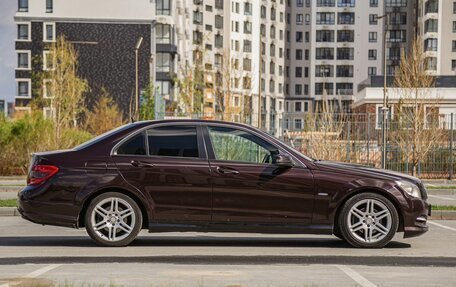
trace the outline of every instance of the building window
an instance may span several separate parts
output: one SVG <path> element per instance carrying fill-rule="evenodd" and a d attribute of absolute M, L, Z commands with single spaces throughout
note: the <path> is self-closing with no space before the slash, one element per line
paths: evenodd
<path fill-rule="evenodd" d="M 46 13 L 52 13 L 53 11 L 53 0 L 46 0 Z"/>
<path fill-rule="evenodd" d="M 372 25 L 377 25 L 378 23 L 378 18 L 377 14 L 369 14 L 369 24 Z"/>
<path fill-rule="evenodd" d="M 17 24 L 17 40 L 22 41 L 30 41 L 30 24 L 28 23 L 19 23 L 21 24 Z"/>
<path fill-rule="evenodd" d="M 400 42 L 405 43 L 406 41 L 406 30 L 389 30 L 387 33 L 387 41 L 390 42 Z"/>
<path fill-rule="evenodd" d="M 334 30 L 317 30 L 316 33 L 316 42 L 334 42 Z"/>
<path fill-rule="evenodd" d="M 334 58 L 334 48 L 316 48 L 316 59 L 319 60 L 333 60 Z"/>
<path fill-rule="evenodd" d="M 338 24 L 349 25 L 355 24 L 355 16 L 353 12 L 341 12 L 343 13 L 338 13 Z"/>
<path fill-rule="evenodd" d="M 383 118 L 383 108 L 381 104 L 377 104 L 376 107 L 376 127 L 377 129 L 381 129 L 382 128 Z M 392 116 L 392 112 L 391 114 L 392 108 L 391 108 L 386 111 L 386 117 L 388 118 Z"/>
<path fill-rule="evenodd" d="M 156 81 L 157 91 L 162 97 L 169 98 L 170 92 L 171 94 L 171 85 L 170 81 Z"/>
<path fill-rule="evenodd" d="M 315 95 L 322 95 L 324 90 L 325 90 L 328 95 L 333 95 L 334 91 L 333 92 L 334 87 L 333 83 L 323 83 L 319 82 L 321 83 L 315 83 Z"/>
<path fill-rule="evenodd" d="M 21 12 L 28 12 L 28 8 L 29 8 L 28 4 L 28 0 L 18 0 L 18 11 Z"/>
<path fill-rule="evenodd" d="M 302 102 L 295 102 L 295 112 L 302 112 Z"/>
<path fill-rule="evenodd" d="M 51 52 L 49 51 L 43 51 L 43 70 L 47 71 L 49 70 L 53 70 L 54 68 L 55 59 L 52 56 Z"/>
<path fill-rule="evenodd" d="M 294 128 L 297 130 L 301 130 L 302 128 L 302 119 L 295 119 L 295 123 Z"/>
<path fill-rule="evenodd" d="M 171 1 L 173 0 L 157 0 L 156 3 L 156 15 L 171 15 Z"/>
<path fill-rule="evenodd" d="M 355 7 L 355 0 L 338 0 L 338 7 Z"/>
<path fill-rule="evenodd" d="M 215 0 L 215 8 L 218 9 L 223 9 L 224 7 L 223 2 L 225 1 L 223 0 Z M 239 12 L 238 10 L 237 12 Z"/>
<path fill-rule="evenodd" d="M 438 30 L 438 20 L 436 19 L 429 19 L 425 21 L 425 33 L 432 32 L 437 32 Z M 454 29 L 454 24 L 453 27 Z"/>
<path fill-rule="evenodd" d="M 304 20 L 304 18 L 303 14 L 296 14 L 296 24 L 298 25 L 302 25 Z"/>
<path fill-rule="evenodd" d="M 171 54 L 167 53 L 156 53 L 157 62 L 156 65 L 157 72 L 172 72 L 173 69 L 172 64 L 172 59 Z"/>
<path fill-rule="evenodd" d="M 301 78 L 302 76 L 302 67 L 296 67 L 295 70 L 295 77 L 297 78 Z"/>
<path fill-rule="evenodd" d="M 244 5 L 244 15 L 252 15 L 252 3 L 245 2 Z"/>
<path fill-rule="evenodd" d="M 336 70 L 336 76 L 339 77 L 353 77 L 353 66 L 351 65 L 337 65 Z"/>
<path fill-rule="evenodd" d="M 452 60 L 452 71 L 456 71 L 456 60 Z"/>
<path fill-rule="evenodd" d="M 56 36 L 55 35 L 55 23 L 45 23 L 43 24 L 44 26 L 43 41 L 48 42 L 56 41 L 55 40 Z"/>
<path fill-rule="evenodd" d="M 16 96 L 16 97 L 25 98 L 31 98 L 31 79 L 17 79 Z"/>
<path fill-rule="evenodd" d="M 371 50 L 368 50 L 368 59 L 371 60 L 376 60 L 377 58 L 377 50 L 373 49 L 369 49 Z"/>
<path fill-rule="evenodd" d="M 452 28 L 453 26 L 453 33 L 456 33 L 456 21 L 451 22 L 453 23 Z"/>
<path fill-rule="evenodd" d="M 30 69 L 31 53 L 30 51 L 17 51 L 17 69 Z"/>
<path fill-rule="evenodd" d="M 324 78 L 329 77 L 333 77 L 334 75 L 334 70 L 332 65 L 316 65 L 315 68 L 315 77 L 320 77 Z"/>
<path fill-rule="evenodd" d="M 331 12 L 317 12 L 316 15 L 316 24 L 327 25 L 331 25 L 335 24 L 335 13 Z"/>
<path fill-rule="evenodd" d="M 215 28 L 219 29 L 223 29 L 223 17 L 219 15 L 215 15 Z"/>
<path fill-rule="evenodd" d="M 296 42 L 303 42 L 303 32 L 299 31 L 297 32 L 296 33 Z"/>
<path fill-rule="evenodd" d="M 437 58 L 435 57 L 429 57 L 431 58 L 427 58 L 427 70 L 429 70 L 433 71 L 437 70 Z"/>
<path fill-rule="evenodd" d="M 244 21 L 244 33 L 247 34 L 251 34 L 252 32 L 252 22 L 246 21 Z"/>
<path fill-rule="evenodd" d="M 337 41 L 340 42 L 354 42 L 354 31 L 352 30 L 338 30 L 337 33 Z"/>
<path fill-rule="evenodd" d="M 295 87 L 295 95 L 302 95 L 302 85 L 300 84 L 296 84 Z"/>
<path fill-rule="evenodd" d="M 453 2 L 453 14 L 456 14 L 456 2 Z"/>
<path fill-rule="evenodd" d="M 424 47 L 425 51 L 437 51 L 437 43 L 438 43 L 436 38 L 429 38 L 424 41 Z"/>
<path fill-rule="evenodd" d="M 168 44 L 172 43 L 171 38 L 171 34 L 172 28 L 171 30 L 171 25 L 164 24 L 160 24 L 160 23 L 156 25 L 156 35 L 157 43 L 164 43 Z"/>
<path fill-rule="evenodd" d="M 199 11 L 193 11 L 193 24 L 197 24 L 199 25 L 203 24 L 203 13 Z"/>
<path fill-rule="evenodd" d="M 456 52 L 456 42 L 454 39 L 452 42 L 452 52 Z"/>
<path fill-rule="evenodd" d="M 46 99 L 53 98 L 53 89 L 52 80 L 48 79 L 44 79 L 43 82 L 43 98 L 48 98 Z"/>
<path fill-rule="evenodd" d="M 378 7 L 378 0 L 370 0 L 370 7 Z"/>
<path fill-rule="evenodd" d="M 392 25 L 406 25 L 407 23 L 407 13 L 403 12 L 396 12 L 392 13 L 389 13 L 389 24 Z"/>
<path fill-rule="evenodd" d="M 213 7 L 209 5 L 206 5 L 205 8 L 206 11 L 211 12 L 213 11 Z"/>
<path fill-rule="evenodd" d="M 386 7 L 406 7 L 407 5 L 407 0 L 386 0 Z"/>
<path fill-rule="evenodd" d="M 368 76 L 373 76 L 377 74 L 376 67 L 368 67 Z"/>
<path fill-rule="evenodd" d="M 304 1 L 302 0 L 296 0 L 296 6 L 299 7 L 303 7 L 304 3 Z"/>
<path fill-rule="evenodd" d="M 223 48 L 223 36 L 219 34 L 218 34 L 216 35 L 215 36 L 215 47 L 219 48 Z"/>
<path fill-rule="evenodd" d="M 317 7 L 335 7 L 335 0 L 317 0 Z"/>
<path fill-rule="evenodd" d="M 296 56 L 295 59 L 298 60 L 302 60 L 303 58 L 303 56 L 302 49 L 296 49 L 295 54 L 296 52 Z"/>
<path fill-rule="evenodd" d="M 337 48 L 337 60 L 353 60 L 354 58 L 354 48 Z"/>
<path fill-rule="evenodd" d="M 368 35 L 369 42 L 377 42 L 377 32 L 369 32 L 369 37 Z"/>
<path fill-rule="evenodd" d="M 244 40 L 243 43 L 243 52 L 252 52 L 252 45 L 250 40 Z"/>

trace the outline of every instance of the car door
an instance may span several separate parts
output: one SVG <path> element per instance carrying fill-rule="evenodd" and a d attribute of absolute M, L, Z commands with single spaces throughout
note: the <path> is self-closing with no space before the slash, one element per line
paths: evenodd
<path fill-rule="evenodd" d="M 210 221 L 211 215 L 211 196 L 212 190 L 210 182 L 210 170 L 199 126 L 186 124 L 166 124 L 152 127 L 144 130 L 130 138 L 118 148 L 114 154 L 113 159 L 125 180 L 149 197 L 154 211 L 153 219 L 162 222 L 193 221 Z"/>
<path fill-rule="evenodd" d="M 284 154 L 285 151 L 271 144 L 262 137 L 247 129 L 241 127 L 237 128 L 221 125 L 208 125 L 204 131 L 207 146 L 210 165 L 212 172 L 213 194 L 213 212 L 212 219 L 214 223 L 220 222 L 279 223 L 310 224 L 312 215 L 314 200 L 314 181 L 311 171 L 297 163 L 293 167 L 284 168 L 274 164 L 274 157 L 278 154 Z"/>

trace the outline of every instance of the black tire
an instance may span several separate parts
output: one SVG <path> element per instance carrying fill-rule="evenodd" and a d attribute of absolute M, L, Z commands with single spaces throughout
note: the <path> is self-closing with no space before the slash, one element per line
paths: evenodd
<path fill-rule="evenodd" d="M 338 229 L 342 238 L 348 243 L 354 247 L 361 248 L 381 248 L 390 242 L 396 233 L 399 225 L 399 218 L 397 210 L 391 201 L 384 196 L 374 193 L 367 192 L 365 193 L 361 193 L 354 196 L 347 200 L 342 209 L 338 218 Z M 391 226 L 382 239 L 375 242 L 365 242 L 356 237 L 350 230 L 349 225 L 349 220 L 350 210 L 357 204 L 370 199 L 385 205 L 391 217 Z M 362 221 L 366 222 L 365 226 L 371 226 L 372 222 Z M 366 233 L 365 229 L 359 232 Z M 373 224 L 375 226 L 375 220 Z M 370 225 L 366 224 L 370 223 Z"/>
<path fill-rule="evenodd" d="M 93 199 L 87 209 L 85 215 L 85 226 L 88 234 L 99 246 L 116 247 L 126 246 L 133 242 L 141 230 L 143 221 L 141 210 L 136 202 L 131 198 L 125 194 L 114 192 L 108 192 L 100 195 Z M 99 213 L 94 211 L 95 207 L 106 200 L 108 205 L 109 199 L 116 199 L 120 204 L 129 207 L 118 213 L 125 211 L 128 215 L 126 219 L 129 223 L 129 229 L 128 233 L 125 229 L 121 230 L 119 225 L 123 224 L 124 220 L 119 218 L 118 214 L 116 212 L 112 213 L 112 209 L 109 210 L 109 216 L 104 217 Z M 99 219 L 99 223 L 103 225 L 97 231 L 92 225 L 92 219 Z M 114 234 L 114 240 L 109 240 L 108 237 L 115 233 L 119 233 L 123 233 L 119 240 L 115 240 Z M 116 225 L 116 228 L 112 227 L 115 232 L 111 232 L 111 228 L 107 224 Z M 110 235 L 105 235 L 108 231 Z M 109 220 L 113 219 L 114 223 Z M 116 217 L 118 221 L 114 221 Z M 105 224 L 105 228 L 101 229 Z M 118 223 L 122 220 L 122 223 Z"/>

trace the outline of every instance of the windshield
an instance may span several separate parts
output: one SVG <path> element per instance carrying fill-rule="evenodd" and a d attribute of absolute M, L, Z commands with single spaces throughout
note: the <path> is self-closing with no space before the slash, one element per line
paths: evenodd
<path fill-rule="evenodd" d="M 79 145 L 74 148 L 74 150 L 80 150 L 88 147 L 108 137 L 117 133 L 125 130 L 133 126 L 135 124 L 133 123 L 129 123 L 112 130 L 111 130 L 93 138 L 90 140 Z"/>

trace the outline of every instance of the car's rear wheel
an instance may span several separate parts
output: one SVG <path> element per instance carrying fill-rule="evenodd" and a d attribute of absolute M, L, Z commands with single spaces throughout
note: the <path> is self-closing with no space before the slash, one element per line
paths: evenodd
<path fill-rule="evenodd" d="M 350 244 L 355 247 L 370 248 L 379 248 L 383 247 L 391 241 L 397 231 L 399 223 L 399 219 L 397 211 L 395 207 L 388 199 L 381 195 L 374 193 L 362 193 L 354 196 L 347 201 L 343 207 L 338 219 L 339 229 L 343 238 Z"/>
<path fill-rule="evenodd" d="M 85 220 L 85 224 L 87 232 L 96 243 L 103 246 L 126 246 L 132 242 L 140 231 L 142 226 L 142 214 L 140 209 L 136 202 L 128 196 L 124 194 L 115 192 L 108 192 L 100 195 L 93 199 L 86 211 Z"/>

